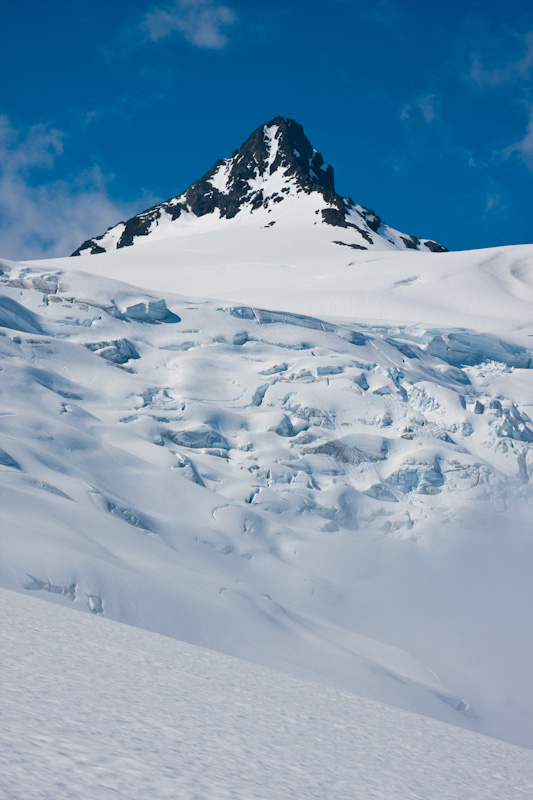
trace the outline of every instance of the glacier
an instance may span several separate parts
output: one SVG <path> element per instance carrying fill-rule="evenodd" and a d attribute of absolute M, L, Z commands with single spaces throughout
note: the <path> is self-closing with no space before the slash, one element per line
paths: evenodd
<path fill-rule="evenodd" d="M 263 797 L 267 778 L 257 765 L 260 752 L 273 748 L 266 773 L 283 764 L 268 796 L 352 797 L 354 781 L 378 797 L 525 797 L 531 788 L 525 748 L 533 748 L 532 543 L 533 470 L 533 245 L 451 253 L 432 240 L 401 234 L 368 208 L 336 193 L 333 172 L 293 120 L 274 119 L 182 193 L 83 243 L 72 257 L 26 262 L 0 260 L 0 594 L 3 605 L 8 707 L 6 792 L 24 786 L 24 797 L 77 797 L 96 778 L 103 797 L 120 789 L 128 795 Z M 169 715 L 182 717 L 198 758 L 192 762 Z M 315 739 L 340 747 L 333 776 L 331 758 L 319 756 Z M 304 720 L 290 741 L 278 735 L 289 718 Z M 41 780 L 28 787 L 29 764 L 37 765 Z M 204 734 L 217 718 L 218 745 Z M 146 745 L 159 755 L 152 766 L 145 762 Z M 61 730 L 62 711 L 76 707 Z M 123 692 L 117 675 L 132 677 Z M 94 699 L 107 710 L 93 716 Z M 243 734 L 251 749 L 242 758 Z"/>
<path fill-rule="evenodd" d="M 459 329 L 404 321 L 371 320 L 270 310 L 257 303 L 244 306 L 198 294 L 186 297 L 138 287 L 77 268 L 122 256 L 122 252 L 31 265 L 2 261 L 2 388 L 2 585 L 246 659 L 521 744 L 531 744 L 530 646 L 526 632 L 532 600 L 529 576 L 532 451 L 530 341 L 520 318 L 512 317 L 515 296 L 500 299 L 501 314 L 507 302 L 507 322 L 485 334 L 474 317 Z M 460 254 L 413 254 L 409 257 L 448 260 Z M 261 300 L 262 287 L 248 291 L 248 302 Z M 404 260 L 398 253 L 395 280 Z M 158 271 L 155 246 L 151 270 Z M 327 311 L 327 292 L 319 296 Z"/>

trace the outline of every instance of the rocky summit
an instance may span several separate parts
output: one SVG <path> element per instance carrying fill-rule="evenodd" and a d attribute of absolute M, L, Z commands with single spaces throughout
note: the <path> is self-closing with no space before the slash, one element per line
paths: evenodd
<path fill-rule="evenodd" d="M 300 124 L 291 119 L 277 117 L 255 130 L 230 158 L 221 159 L 201 178 L 180 194 L 108 229 L 105 233 L 85 241 L 72 255 L 97 254 L 133 245 L 141 237 L 181 236 L 230 225 L 236 222 L 264 227 L 287 224 L 301 226 L 327 226 L 332 243 L 356 250 L 377 249 L 405 249 L 441 252 L 447 250 L 435 241 L 401 233 L 387 225 L 375 212 L 336 193 L 333 169 L 312 146 Z"/>

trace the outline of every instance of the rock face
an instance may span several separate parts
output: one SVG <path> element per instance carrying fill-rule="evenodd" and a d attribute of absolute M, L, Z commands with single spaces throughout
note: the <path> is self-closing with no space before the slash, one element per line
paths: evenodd
<path fill-rule="evenodd" d="M 336 244 L 363 250 L 384 242 L 396 248 L 442 252 L 447 249 L 433 241 L 399 233 L 387 225 L 373 211 L 335 193 L 333 168 L 325 162 L 322 155 L 312 147 L 301 126 L 294 120 L 277 117 L 268 123 L 257 128 L 240 148 L 229 158 L 219 160 L 208 173 L 189 187 L 185 192 L 112 227 L 103 235 L 87 240 L 71 255 L 96 254 L 133 245 L 138 238 L 148 236 L 162 225 L 173 224 L 172 234 L 183 235 L 183 223 L 204 218 L 223 226 L 238 217 L 262 227 L 269 227 L 286 218 L 287 200 L 311 198 L 311 202 L 298 203 L 299 224 L 319 224 L 345 229 L 356 241 L 331 240 Z"/>

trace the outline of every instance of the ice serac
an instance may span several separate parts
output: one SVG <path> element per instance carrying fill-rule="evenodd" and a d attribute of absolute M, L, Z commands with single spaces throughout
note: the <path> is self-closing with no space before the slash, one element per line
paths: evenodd
<path fill-rule="evenodd" d="M 391 228 L 374 212 L 335 192 L 333 169 L 308 140 L 301 125 L 292 119 L 277 117 L 271 121 L 257 128 L 231 158 L 220 159 L 208 173 L 189 187 L 185 192 L 112 227 L 104 234 L 86 241 L 71 255 L 96 254 L 133 245 L 141 237 L 160 236 L 164 229 L 164 237 L 180 236 L 230 225 L 236 221 L 269 228 L 277 223 L 331 228 L 331 243 L 355 249 L 407 249 L 441 252 L 447 249 L 433 241 L 404 234 Z"/>

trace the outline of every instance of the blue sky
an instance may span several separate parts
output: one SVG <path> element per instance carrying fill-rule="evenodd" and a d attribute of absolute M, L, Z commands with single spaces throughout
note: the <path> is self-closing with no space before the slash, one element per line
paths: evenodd
<path fill-rule="evenodd" d="M 172 0 L 168 2 L 72 0 L 30 1 L 3 5 L 0 62 L 0 255 L 13 259 L 66 254 L 88 237 L 156 202 L 179 193 L 208 170 L 218 158 L 230 155 L 254 128 L 279 114 L 299 120 L 313 144 L 335 168 L 337 190 L 379 213 L 389 224 L 405 232 L 436 239 L 452 249 L 533 242 L 533 4 L 524 0 L 430 3 L 413 0 L 351 0 L 267 2 L 263 0 Z"/>

